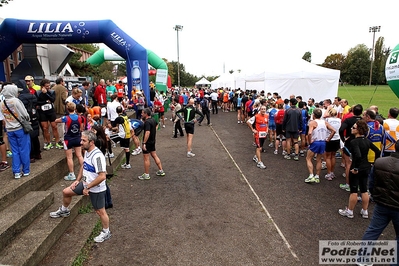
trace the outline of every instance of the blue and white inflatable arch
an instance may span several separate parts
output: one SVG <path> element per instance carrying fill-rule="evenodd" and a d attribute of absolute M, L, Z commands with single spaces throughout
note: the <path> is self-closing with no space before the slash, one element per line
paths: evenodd
<path fill-rule="evenodd" d="M 141 70 L 140 85 L 144 92 L 147 99 L 149 99 L 149 86 L 148 75 L 143 73 L 148 73 L 148 65 L 147 50 L 118 27 L 115 23 L 110 20 L 88 21 L 83 20 L 79 21 L 51 21 L 33 20 L 5 19 L 0 25 L 0 61 L 3 61 L 23 43 L 45 43 L 52 44 L 87 43 L 104 43 L 120 56 L 126 60 L 129 92 L 129 97 L 133 83 L 132 71 L 133 69 L 133 62 L 138 63 Z M 0 77 L 4 77 L 4 64 L 0 64 Z M 137 77 L 135 82 L 138 82 Z"/>

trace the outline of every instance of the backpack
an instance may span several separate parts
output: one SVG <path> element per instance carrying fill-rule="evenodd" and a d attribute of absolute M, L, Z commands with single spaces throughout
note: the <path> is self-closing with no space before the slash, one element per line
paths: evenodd
<path fill-rule="evenodd" d="M 96 87 L 94 86 L 92 86 L 88 91 L 88 96 L 92 98 L 94 97 L 94 95 Z"/>
<path fill-rule="evenodd" d="M 204 98 L 200 103 L 201 109 L 205 111 L 209 110 L 208 109 L 208 100 Z"/>

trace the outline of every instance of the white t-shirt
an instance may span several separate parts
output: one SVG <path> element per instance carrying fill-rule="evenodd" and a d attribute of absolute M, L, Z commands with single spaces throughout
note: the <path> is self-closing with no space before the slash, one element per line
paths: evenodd
<path fill-rule="evenodd" d="M 91 151 L 90 152 L 86 151 L 84 155 L 83 174 L 83 182 L 90 184 L 93 180 L 97 178 L 99 172 L 106 172 L 106 162 L 105 157 L 101 151 L 96 147 Z M 90 192 L 97 193 L 102 192 L 106 190 L 106 181 L 104 180 L 99 185 L 90 188 Z"/>

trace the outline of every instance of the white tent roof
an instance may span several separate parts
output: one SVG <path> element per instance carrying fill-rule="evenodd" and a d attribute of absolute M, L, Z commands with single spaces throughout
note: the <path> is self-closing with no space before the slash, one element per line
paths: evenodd
<path fill-rule="evenodd" d="M 210 82 L 205 78 L 204 77 L 200 79 L 200 80 L 195 83 L 195 85 L 208 85 L 212 83 Z"/>
<path fill-rule="evenodd" d="M 304 99 L 313 98 L 317 101 L 320 101 L 326 99 L 332 99 L 337 96 L 340 73 L 340 71 L 321 67 L 301 59 L 299 60 L 291 60 L 281 61 L 274 63 L 270 63 L 266 69 L 262 72 L 257 74 L 245 76 L 245 89 L 250 89 L 263 90 L 266 92 L 277 92 L 284 98 L 289 98 L 290 94 L 299 95 Z"/>

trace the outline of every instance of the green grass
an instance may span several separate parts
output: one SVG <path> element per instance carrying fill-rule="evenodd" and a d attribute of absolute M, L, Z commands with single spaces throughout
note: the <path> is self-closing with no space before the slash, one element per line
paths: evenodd
<path fill-rule="evenodd" d="M 88 240 L 87 240 L 85 245 L 80 252 L 78 256 L 77 256 L 72 264 L 72 266 L 82 266 L 89 258 L 89 253 L 92 248 L 92 246 L 94 242 L 93 238 L 99 234 L 102 229 L 102 225 L 100 220 L 98 220 Z"/>
<path fill-rule="evenodd" d="M 344 99 L 348 100 L 350 106 L 356 104 L 362 104 L 363 108 L 365 109 L 372 105 L 378 106 L 379 112 L 382 115 L 386 118 L 388 113 L 389 109 L 393 107 L 399 107 L 399 100 L 397 96 L 393 92 L 388 85 L 357 86 L 349 85 L 345 85 L 343 86 L 339 86 L 338 92 L 338 96 Z"/>

